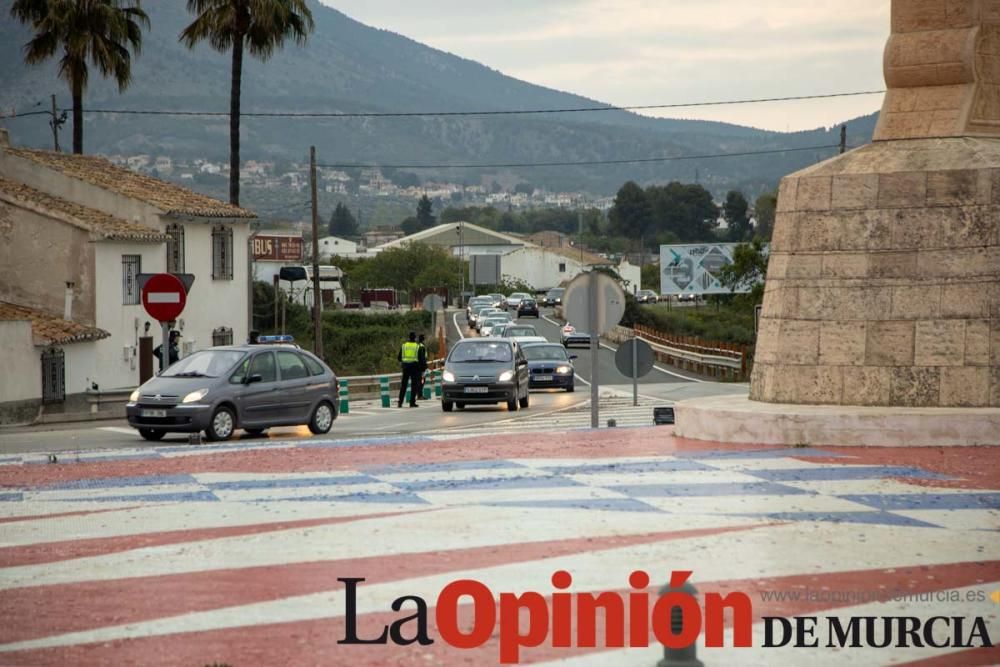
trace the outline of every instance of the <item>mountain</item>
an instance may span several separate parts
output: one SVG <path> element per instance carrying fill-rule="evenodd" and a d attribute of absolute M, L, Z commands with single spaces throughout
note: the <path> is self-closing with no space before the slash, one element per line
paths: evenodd
<path fill-rule="evenodd" d="M 705 155 L 837 144 L 837 128 L 784 134 L 707 121 L 655 119 L 620 111 L 534 115 L 311 119 L 243 118 L 242 158 L 302 161 L 315 144 L 321 164 L 418 164 L 571 162 L 685 155 Z M 398 34 L 366 26 L 314 0 L 310 3 L 317 27 L 304 48 L 289 44 L 265 64 L 248 57 L 244 62 L 243 111 L 348 112 L 451 111 L 563 108 L 601 106 L 600 102 L 516 80 L 481 64 L 425 46 Z M 188 51 L 176 38 L 191 19 L 182 0 L 161 0 L 143 4 L 153 24 L 133 68 L 133 85 L 123 94 L 92 71 L 84 109 L 173 110 L 228 110 L 229 58 L 204 46 Z M 501 176 L 505 182 L 524 181 L 553 190 L 584 190 L 608 195 L 629 178 L 644 183 L 699 179 L 718 195 L 737 187 L 751 195 L 775 185 L 781 176 L 833 154 L 829 150 L 758 156 L 637 164 L 534 168 L 420 170 L 421 177 L 478 183 L 483 176 Z M 177 159 L 204 158 L 225 161 L 228 149 L 228 118 L 87 113 L 84 145 L 87 152 L 166 155 Z M 57 78 L 55 61 L 31 68 L 23 64 L 21 50 L 31 31 L 8 17 L 11 0 L 0 0 L 0 62 L 14 65 L 0 68 L 0 111 L 48 108 L 50 94 L 57 94 L 60 107 L 69 106 L 68 86 Z M 52 146 L 46 115 L 5 120 L 15 142 L 33 146 Z M 875 115 L 849 122 L 849 144 L 870 141 Z M 62 143 L 69 144 L 71 132 L 62 132 Z"/>

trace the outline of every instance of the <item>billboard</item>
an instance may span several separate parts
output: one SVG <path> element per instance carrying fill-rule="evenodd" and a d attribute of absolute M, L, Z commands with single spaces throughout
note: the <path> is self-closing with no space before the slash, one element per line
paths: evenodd
<path fill-rule="evenodd" d="M 257 261 L 301 262 L 304 255 L 304 244 L 301 236 L 259 235 L 253 236 L 251 242 L 253 259 Z"/>
<path fill-rule="evenodd" d="M 731 290 L 720 283 L 717 277 L 720 268 L 732 262 L 733 252 L 738 243 L 709 243 L 702 244 L 660 245 L 660 294 L 668 295 L 693 294 L 697 295 L 720 294 L 731 294 Z M 738 288 L 735 292 L 748 292 L 748 288 Z"/>

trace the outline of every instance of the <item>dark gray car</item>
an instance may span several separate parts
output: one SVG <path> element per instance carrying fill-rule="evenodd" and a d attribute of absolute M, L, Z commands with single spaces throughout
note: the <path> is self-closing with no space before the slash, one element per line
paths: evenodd
<path fill-rule="evenodd" d="M 463 408 L 469 404 L 493 404 L 505 402 L 509 411 L 529 407 L 529 376 L 527 362 L 517 344 L 507 339 L 463 339 L 453 346 L 446 361 L 443 376 L 442 409 L 446 412 L 452 411 L 453 407 Z"/>
<path fill-rule="evenodd" d="M 209 440 L 227 440 L 238 427 L 255 436 L 272 426 L 307 425 L 315 435 L 328 432 L 337 416 L 337 378 L 329 367 L 310 353 L 290 345 L 248 345 L 209 348 L 185 357 L 145 383 L 133 392 L 126 407 L 128 422 L 147 440 L 159 440 L 168 432 L 192 433 L 204 431 Z"/>

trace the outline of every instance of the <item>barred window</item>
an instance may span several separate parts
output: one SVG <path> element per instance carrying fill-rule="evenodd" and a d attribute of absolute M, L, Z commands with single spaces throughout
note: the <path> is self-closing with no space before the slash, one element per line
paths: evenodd
<path fill-rule="evenodd" d="M 558 268 L 559 272 L 562 273 L 566 272 L 566 263 L 564 262 L 560 262 Z"/>
<path fill-rule="evenodd" d="M 141 272 L 141 255 L 122 255 L 122 269 L 123 305 L 136 305 L 141 303 L 141 296 L 138 277 Z"/>
<path fill-rule="evenodd" d="M 213 346 L 233 345 L 233 329 L 223 326 L 217 327 L 219 328 L 214 329 L 212 334 Z"/>
<path fill-rule="evenodd" d="M 233 232 L 231 228 L 220 226 L 213 229 L 212 234 L 212 277 L 216 280 L 233 280 Z"/>
<path fill-rule="evenodd" d="M 166 233 L 168 236 L 166 247 L 167 256 L 166 261 L 166 269 L 168 273 L 173 273 L 177 274 L 184 273 L 185 264 L 184 231 L 184 227 L 177 224 L 172 224 L 167 227 Z"/>

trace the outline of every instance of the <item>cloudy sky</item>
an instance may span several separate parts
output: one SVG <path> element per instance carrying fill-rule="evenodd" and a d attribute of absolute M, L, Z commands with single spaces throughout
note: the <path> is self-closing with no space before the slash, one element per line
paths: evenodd
<path fill-rule="evenodd" d="M 841 0 L 829 3 L 798 0 L 443 0 L 321 0 L 363 23 L 399 33 L 429 45 L 482 63 L 516 78 L 618 105 L 666 104 L 879 90 L 884 87 L 881 68 L 882 50 L 888 35 L 890 0 Z M 882 95 L 864 97 L 671 110 L 662 116 L 715 119 L 784 132 L 826 126 L 879 109 Z"/>

